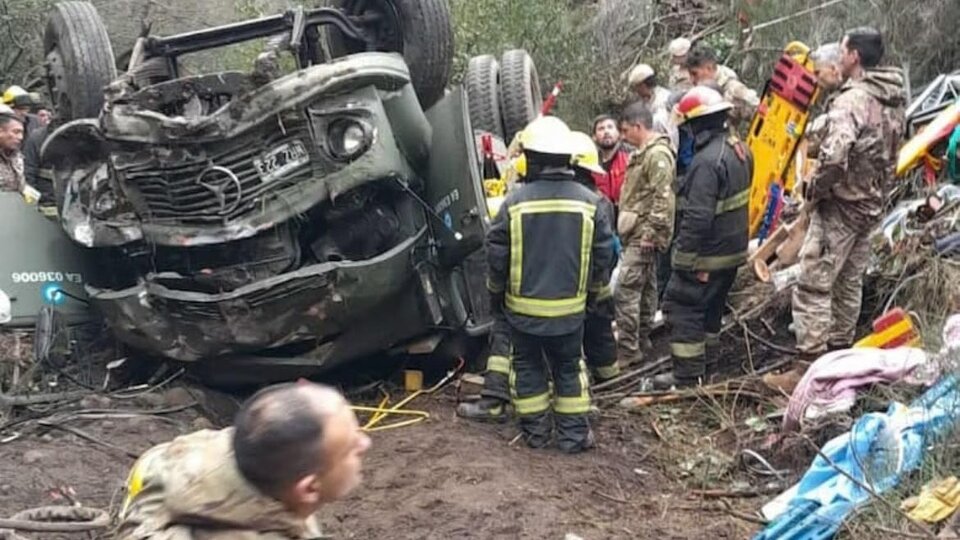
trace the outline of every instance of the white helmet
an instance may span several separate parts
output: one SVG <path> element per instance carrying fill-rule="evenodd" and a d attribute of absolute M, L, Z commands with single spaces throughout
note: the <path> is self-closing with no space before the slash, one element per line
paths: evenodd
<path fill-rule="evenodd" d="M 519 136 L 519 141 L 525 151 L 530 151 L 544 154 L 563 155 L 572 155 L 573 152 L 570 145 L 570 129 L 561 119 L 551 116 L 542 116 L 535 119 L 526 126 Z"/>
<path fill-rule="evenodd" d="M 639 64 L 630 71 L 628 78 L 628 86 L 633 87 L 644 82 L 655 75 L 654 69 L 649 64 Z"/>
<path fill-rule="evenodd" d="M 686 38 L 680 37 L 672 40 L 668 46 L 668 51 L 673 57 L 684 56 L 688 53 L 691 48 L 692 44 L 690 40 Z"/>

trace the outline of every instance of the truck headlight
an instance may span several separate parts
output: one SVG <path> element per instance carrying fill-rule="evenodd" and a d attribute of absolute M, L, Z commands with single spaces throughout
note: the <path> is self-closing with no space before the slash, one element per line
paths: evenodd
<path fill-rule="evenodd" d="M 353 160 L 368 149 L 372 142 L 372 129 L 364 123 L 357 120 L 343 118 L 330 123 L 328 130 L 328 142 L 330 150 L 335 158 L 343 160 Z"/>

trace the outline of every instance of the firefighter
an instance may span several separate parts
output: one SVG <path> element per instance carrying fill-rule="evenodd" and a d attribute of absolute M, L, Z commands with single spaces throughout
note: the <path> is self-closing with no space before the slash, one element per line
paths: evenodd
<path fill-rule="evenodd" d="M 605 288 L 588 303 L 584 326 L 583 350 L 587 365 L 596 382 L 604 382 L 620 375 L 620 369 L 617 361 L 616 344 L 612 326 L 615 315 L 613 297 L 609 288 Z M 577 181 L 598 195 L 602 195 L 594 182 L 594 175 L 602 173 L 598 150 L 590 136 L 581 132 L 572 132 L 571 139 L 573 156 L 571 161 Z M 606 221 L 612 224 L 616 222 L 614 205 L 605 197 L 600 197 L 597 212 L 606 214 Z M 616 240 L 607 266 L 612 269 L 616 264 L 619 253 Z"/>
<path fill-rule="evenodd" d="M 484 375 L 484 385 L 479 401 L 459 403 L 456 411 L 459 416 L 476 420 L 503 421 L 507 418 L 507 406 L 510 400 L 508 381 L 511 363 L 510 328 L 501 312 L 495 314 L 489 341 L 489 354 Z M 595 381 L 602 382 L 620 375 L 619 367 L 616 361 L 615 342 L 612 326 L 614 312 L 611 295 L 607 294 L 610 289 L 604 289 L 588 307 L 584 325 L 583 348 L 586 363 Z M 598 152 L 593 140 L 586 133 L 572 132 L 571 139 L 573 156 L 571 161 L 578 181 L 598 195 L 602 195 L 595 181 L 596 175 L 603 174 L 604 170 L 600 165 Z M 608 222 L 613 223 L 615 212 L 613 204 L 608 198 L 601 196 L 597 211 L 606 213 Z M 618 254 L 616 248 L 608 265 L 613 268 Z"/>
<path fill-rule="evenodd" d="M 582 355 L 583 329 L 586 306 L 603 293 L 610 276 L 613 245 L 611 226 L 604 212 L 598 212 L 600 197 L 577 182 L 570 166 L 572 154 L 569 127 L 554 117 L 540 117 L 526 128 L 522 144 L 527 170 L 525 184 L 508 194 L 487 235 L 486 247 L 489 266 L 488 285 L 494 310 L 501 310 L 510 329 L 512 353 L 511 396 L 525 442 L 531 447 L 542 448 L 551 443 L 555 413 L 557 445 L 562 452 L 572 453 L 583 451 L 593 446 L 593 437 L 587 417 L 590 407 L 587 370 Z M 548 374 L 552 374 L 555 399 L 551 402 Z"/>
<path fill-rule="evenodd" d="M 711 88 L 699 86 L 690 90 L 676 106 L 675 111 L 695 139 L 695 155 L 685 177 L 678 186 L 679 216 L 672 261 L 672 272 L 664 297 L 664 313 L 669 327 L 673 371 L 653 378 L 656 389 L 692 386 L 704 381 L 716 371 L 719 334 L 722 312 L 738 268 L 746 262 L 748 237 L 747 207 L 752 169 L 752 158 L 746 145 L 731 135 L 727 123 L 732 104 Z"/>

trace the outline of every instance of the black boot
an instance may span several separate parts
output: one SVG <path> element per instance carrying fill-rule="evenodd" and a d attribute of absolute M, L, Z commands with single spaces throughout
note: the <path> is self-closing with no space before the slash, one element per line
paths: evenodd
<path fill-rule="evenodd" d="M 507 420 L 506 402 L 497 398 L 487 397 L 482 397 L 481 399 L 471 402 L 465 402 L 458 404 L 456 411 L 458 416 L 469 419 L 482 421 L 499 422 L 503 422 Z"/>
<path fill-rule="evenodd" d="M 676 377 L 673 372 L 668 372 L 663 374 L 657 375 L 653 378 L 653 389 L 656 391 L 667 391 L 677 389 L 690 388 L 696 386 L 700 383 L 700 378 L 696 378 Z"/>

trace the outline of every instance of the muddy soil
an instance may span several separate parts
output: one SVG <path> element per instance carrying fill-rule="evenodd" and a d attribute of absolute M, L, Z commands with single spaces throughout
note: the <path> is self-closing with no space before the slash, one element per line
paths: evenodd
<path fill-rule="evenodd" d="M 585 539 L 629 538 L 634 539 L 747 538 L 754 527 L 722 512 L 714 502 L 689 497 L 685 484 L 667 475 L 672 463 L 662 461 L 664 446 L 644 417 L 607 410 L 596 417 L 598 448 L 585 454 L 570 457 L 553 450 L 534 451 L 524 447 L 512 425 L 479 424 L 458 419 L 453 412 L 456 399 L 452 386 L 440 394 L 418 398 L 412 406 L 428 410 L 431 418 L 417 425 L 374 433 L 374 445 L 365 462 L 365 483 L 352 496 L 321 511 L 326 531 L 335 538 L 436 539 L 461 538 L 564 538 L 569 532 Z M 69 504 L 73 501 L 92 507 L 115 510 L 122 496 L 122 487 L 134 455 L 183 433 L 224 423 L 230 416 L 227 406 L 211 407 L 204 397 L 203 406 L 168 415 L 69 421 L 64 424 L 113 446 L 100 445 L 59 429 L 29 424 L 21 425 L 18 439 L 0 443 L 0 518 L 36 506 Z M 88 409 L 153 410 L 189 404 L 189 396 L 177 390 L 124 401 L 95 399 L 76 405 Z M 38 533 L 30 538 L 81 538 Z M 674 450 L 684 451 L 682 439 L 671 442 Z M 19 431 L 15 425 L 5 435 Z"/>

